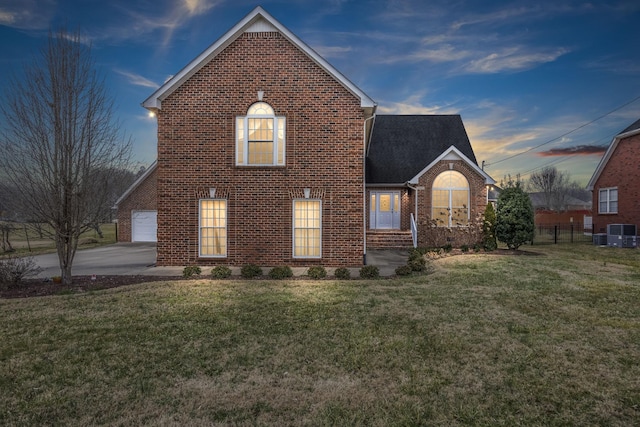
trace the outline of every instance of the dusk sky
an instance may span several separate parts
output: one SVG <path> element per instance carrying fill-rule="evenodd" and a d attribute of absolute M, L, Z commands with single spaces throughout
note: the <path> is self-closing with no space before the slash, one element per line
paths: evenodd
<path fill-rule="evenodd" d="M 640 118 L 640 1 L 513 1 L 431 0 L 312 1 L 178 0 L 0 0 L 0 92 L 5 90 L 11 74 L 17 74 L 45 42 L 49 31 L 62 25 L 79 30 L 91 45 L 94 58 L 113 96 L 123 131 L 134 138 L 134 160 L 148 166 L 156 158 L 156 123 L 140 105 L 162 83 L 177 72 L 259 5 L 338 69 L 376 102 L 380 114 L 461 114 L 479 163 L 485 162 L 485 170 L 499 182 L 507 173 L 524 177 L 549 165 L 570 173 L 571 177 L 585 186 L 612 137 Z"/>

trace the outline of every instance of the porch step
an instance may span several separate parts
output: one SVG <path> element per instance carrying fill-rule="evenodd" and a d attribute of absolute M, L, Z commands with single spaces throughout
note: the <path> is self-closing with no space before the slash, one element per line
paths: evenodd
<path fill-rule="evenodd" d="M 376 248 L 411 248 L 413 245 L 411 231 L 399 230 L 367 230 L 367 247 L 375 249 Z"/>

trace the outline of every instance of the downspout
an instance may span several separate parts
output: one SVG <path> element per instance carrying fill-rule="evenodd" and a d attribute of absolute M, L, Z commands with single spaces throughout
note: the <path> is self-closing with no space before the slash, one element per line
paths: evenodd
<path fill-rule="evenodd" d="M 414 216 L 417 222 L 418 212 L 418 195 L 417 191 L 418 191 L 417 187 L 412 186 L 408 181 L 405 185 L 409 188 L 414 191 Z"/>
<path fill-rule="evenodd" d="M 363 123 L 363 142 L 364 146 L 363 153 L 363 234 L 364 238 L 363 247 L 363 265 L 367 265 L 367 258 L 366 260 L 367 252 L 367 205 L 366 176 L 366 159 L 368 150 L 367 143 L 367 138 L 366 125 L 369 120 L 375 119 L 375 106 L 370 117 L 365 119 Z"/>

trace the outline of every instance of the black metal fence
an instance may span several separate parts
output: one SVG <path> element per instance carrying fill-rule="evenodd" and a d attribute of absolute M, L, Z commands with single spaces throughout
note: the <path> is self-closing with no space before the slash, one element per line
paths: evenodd
<path fill-rule="evenodd" d="M 583 224 L 576 222 L 577 223 L 550 225 L 536 225 L 536 230 L 533 244 L 546 244 L 569 243 L 592 243 L 592 235 L 591 230 L 584 230 Z"/>

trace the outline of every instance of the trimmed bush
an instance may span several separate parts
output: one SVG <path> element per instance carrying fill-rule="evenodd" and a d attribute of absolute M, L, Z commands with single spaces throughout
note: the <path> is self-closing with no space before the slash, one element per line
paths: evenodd
<path fill-rule="evenodd" d="M 465 244 L 460 247 L 460 248 L 462 252 L 468 252 L 469 250 L 469 246 Z"/>
<path fill-rule="evenodd" d="M 248 279 L 263 275 L 262 274 L 262 269 L 258 266 L 253 264 L 249 264 L 244 266 L 241 268 L 241 276 Z"/>
<path fill-rule="evenodd" d="M 406 276 L 412 274 L 413 270 L 411 266 L 407 265 L 402 265 L 404 266 L 397 267 L 395 271 L 395 274 L 399 276 Z"/>
<path fill-rule="evenodd" d="M 492 251 L 497 249 L 496 230 L 496 222 L 497 220 L 495 211 L 492 203 L 488 203 L 485 209 L 484 215 L 483 226 L 483 246 L 486 251 Z"/>
<path fill-rule="evenodd" d="M 372 265 L 368 265 L 363 267 L 360 269 L 360 278 L 367 279 L 374 279 L 379 278 L 379 268 L 376 266 Z"/>
<path fill-rule="evenodd" d="M 307 274 L 310 278 L 315 279 L 322 279 L 326 277 L 327 273 L 325 268 L 321 266 L 313 266 L 308 269 Z"/>
<path fill-rule="evenodd" d="M 216 279 L 222 279 L 227 278 L 231 276 L 232 272 L 230 268 L 226 266 L 215 266 L 211 271 L 211 276 Z"/>
<path fill-rule="evenodd" d="M 35 262 L 34 258 L 30 256 L 26 257 L 9 256 L 9 257 L 0 260 L 0 286 L 11 286 L 19 284 L 24 279 L 28 277 L 37 275 L 42 270 Z"/>
<path fill-rule="evenodd" d="M 184 267 L 183 272 L 182 274 L 184 278 L 189 278 L 195 275 L 200 275 L 201 273 L 201 268 L 198 266 L 188 266 Z"/>
<path fill-rule="evenodd" d="M 442 245 L 442 249 L 447 253 L 451 252 L 453 248 L 451 244 L 449 243 L 443 246 Z"/>
<path fill-rule="evenodd" d="M 407 265 L 409 267 L 414 271 L 418 272 L 420 271 L 424 271 L 426 267 L 426 260 L 423 256 L 419 258 L 413 258 L 408 260 Z"/>
<path fill-rule="evenodd" d="M 337 267 L 334 273 L 335 277 L 339 279 L 344 280 L 350 279 L 350 270 L 347 268 L 343 267 L 339 267 L 338 269 Z"/>
<path fill-rule="evenodd" d="M 276 266 L 278 267 L 274 267 L 269 271 L 268 275 L 271 279 L 275 279 L 279 280 L 292 277 L 293 275 L 292 269 L 288 266 Z"/>

